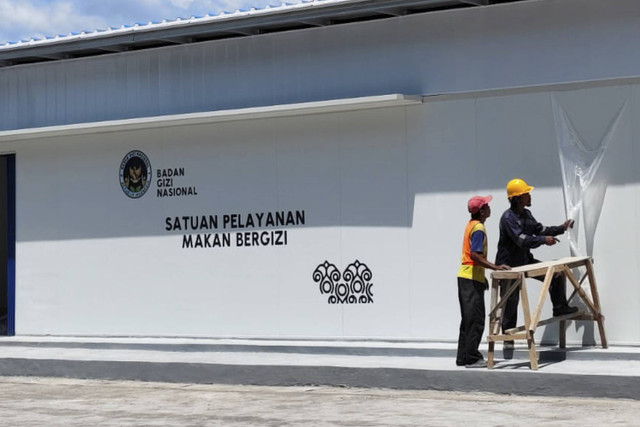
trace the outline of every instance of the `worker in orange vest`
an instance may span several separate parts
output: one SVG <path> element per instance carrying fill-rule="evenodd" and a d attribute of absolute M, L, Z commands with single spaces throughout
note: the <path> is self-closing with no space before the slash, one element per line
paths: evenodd
<path fill-rule="evenodd" d="M 471 217 L 465 229 L 463 238 L 461 264 L 458 273 L 458 295 L 461 313 L 461 319 L 458 342 L 456 365 L 471 368 L 479 368 L 487 366 L 482 354 L 478 350 L 484 330 L 485 322 L 485 311 L 484 292 L 488 287 L 485 275 L 485 268 L 496 270 L 507 270 L 511 268 L 507 265 L 495 265 L 487 260 L 487 237 L 484 223 L 491 214 L 489 203 L 493 196 L 474 196 L 468 202 L 468 207 Z"/>

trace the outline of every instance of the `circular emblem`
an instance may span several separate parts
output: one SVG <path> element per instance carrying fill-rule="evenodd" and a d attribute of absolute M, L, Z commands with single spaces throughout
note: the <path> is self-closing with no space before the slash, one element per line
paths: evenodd
<path fill-rule="evenodd" d="M 138 150 L 134 150 L 127 153 L 121 163 L 119 173 L 121 188 L 127 196 L 134 199 L 142 197 L 146 192 L 150 185 L 152 172 L 150 163 L 148 157 L 142 152 Z"/>

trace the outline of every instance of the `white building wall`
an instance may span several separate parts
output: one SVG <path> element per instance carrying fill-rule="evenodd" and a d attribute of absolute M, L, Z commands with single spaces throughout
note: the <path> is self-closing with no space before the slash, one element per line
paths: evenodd
<path fill-rule="evenodd" d="M 4 130 L 138 117 L 261 106 L 396 93 L 434 95 L 496 89 L 627 78 L 640 76 L 640 57 L 636 54 L 640 40 L 640 11 L 635 0 L 536 0 L 525 2 L 403 16 L 381 20 L 198 43 L 189 45 L 113 54 L 103 56 L 0 68 L 0 130 Z"/>
<path fill-rule="evenodd" d="M 553 100 L 564 108 L 584 140 L 599 140 L 623 106 L 623 113 L 599 171 L 607 187 L 596 234 L 593 257 L 610 342 L 640 343 L 640 292 L 637 257 L 640 252 L 638 150 L 640 133 L 637 109 L 640 87 L 637 83 L 563 91 L 542 90 L 469 96 L 427 98 L 423 105 L 294 117 L 55 137 L 5 143 L 4 150 L 17 152 L 17 224 L 16 333 L 21 334 L 407 338 L 456 340 L 459 321 L 456 281 L 463 227 L 467 220 L 466 201 L 474 193 L 495 195 L 488 224 L 490 258 L 495 257 L 500 213 L 508 207 L 503 187 L 512 177 L 522 177 L 535 186 L 532 209 L 538 220 L 549 225 L 561 224 L 565 218 Z M 174 216 L 265 212 L 284 210 L 305 210 L 305 225 L 276 227 L 287 232 L 287 246 L 182 249 L 182 232 L 165 231 L 165 218 Z M 180 166 L 186 170 L 178 185 L 196 186 L 198 196 L 156 198 L 156 181 L 141 199 L 129 199 L 120 188 L 117 171 L 125 154 L 134 149 L 145 152 L 154 170 Z M 313 279 L 313 271 L 326 260 L 342 271 L 358 259 L 372 270 L 372 304 L 330 304 Z M 534 250 L 542 261 L 570 255 L 565 236 L 559 245 Z M 569 341 L 592 342 L 596 335 L 590 325 L 579 324 L 569 331 Z M 542 340 L 555 340 L 556 330 L 539 331 Z"/>

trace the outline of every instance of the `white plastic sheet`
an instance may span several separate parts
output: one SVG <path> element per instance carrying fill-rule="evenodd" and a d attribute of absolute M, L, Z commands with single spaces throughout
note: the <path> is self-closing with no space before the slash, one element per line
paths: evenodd
<path fill-rule="evenodd" d="M 592 256 L 595 234 L 603 204 L 608 184 L 605 176 L 597 173 L 607 149 L 611 142 L 627 104 L 626 101 L 620 108 L 608 127 L 604 136 L 596 144 L 592 138 L 590 145 L 576 130 L 567 113 L 553 95 L 553 109 L 563 180 L 563 188 L 566 214 L 567 218 L 575 220 L 574 228 L 568 232 L 571 255 L 585 255 L 580 249 L 578 242 L 581 215 L 584 221 L 584 231 L 586 243 L 586 255 Z"/>

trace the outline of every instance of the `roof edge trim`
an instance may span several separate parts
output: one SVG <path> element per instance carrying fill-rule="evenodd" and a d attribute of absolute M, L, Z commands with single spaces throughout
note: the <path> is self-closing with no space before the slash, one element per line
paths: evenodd
<path fill-rule="evenodd" d="M 191 125 L 247 120 L 342 112 L 389 107 L 405 106 L 421 104 L 424 100 L 421 95 L 388 94 L 381 95 L 308 102 L 212 111 L 204 112 L 115 120 L 12 130 L 0 132 L 0 143 L 30 139 L 36 139 L 49 137 L 125 131 Z"/>

